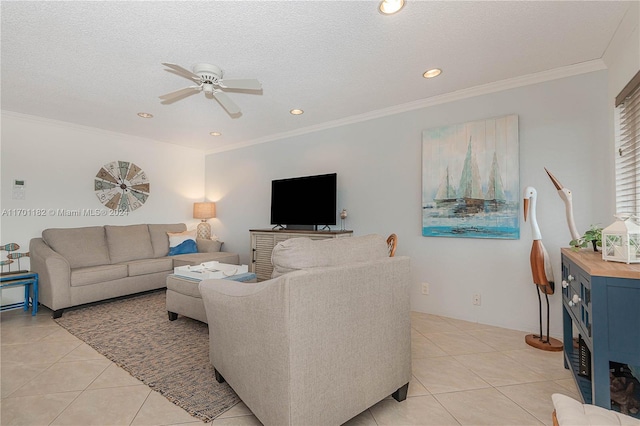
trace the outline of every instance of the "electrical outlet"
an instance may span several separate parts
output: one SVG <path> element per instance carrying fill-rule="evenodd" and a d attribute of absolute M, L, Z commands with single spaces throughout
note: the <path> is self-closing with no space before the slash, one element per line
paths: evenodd
<path fill-rule="evenodd" d="M 473 305 L 478 306 L 482 305 L 481 304 L 481 295 L 479 294 L 474 294 L 472 299 Z"/>
<path fill-rule="evenodd" d="M 429 283 L 425 282 L 423 282 L 422 285 L 422 294 L 427 295 L 429 294 Z"/>

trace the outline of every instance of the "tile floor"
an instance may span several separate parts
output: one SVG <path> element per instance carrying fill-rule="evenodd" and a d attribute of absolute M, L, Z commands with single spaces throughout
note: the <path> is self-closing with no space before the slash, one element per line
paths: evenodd
<path fill-rule="evenodd" d="M 412 341 L 413 375 L 407 400 L 399 404 L 389 397 L 349 421 L 349 425 L 551 425 L 551 393 L 563 393 L 579 400 L 572 376 L 563 367 L 562 355 L 533 349 L 524 343 L 524 333 L 500 328 L 414 312 L 412 316 Z M 35 318 L 19 310 L 2 313 L 0 320 L 1 353 L 0 360 L 0 425 L 199 425 L 204 424 L 134 378 L 51 320 L 51 312 L 44 307 Z M 212 425 L 260 425 L 245 404 L 240 403 L 213 421 Z"/>

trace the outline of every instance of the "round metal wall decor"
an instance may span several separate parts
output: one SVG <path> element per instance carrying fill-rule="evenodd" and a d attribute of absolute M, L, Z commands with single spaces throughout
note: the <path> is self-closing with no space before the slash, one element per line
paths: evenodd
<path fill-rule="evenodd" d="M 121 161 L 114 161 L 104 165 L 97 174 L 94 185 L 95 192 L 98 198 L 103 205 L 111 210 L 124 211 L 132 211 L 142 206 L 148 198 L 150 193 L 150 184 L 145 172 L 135 164 L 131 162 Z"/>

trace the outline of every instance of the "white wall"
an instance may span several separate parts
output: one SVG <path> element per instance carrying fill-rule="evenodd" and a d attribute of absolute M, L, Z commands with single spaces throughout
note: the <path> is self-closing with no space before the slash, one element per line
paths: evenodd
<path fill-rule="evenodd" d="M 521 222 L 521 240 L 426 238 L 421 236 L 421 131 L 429 128 L 511 114 L 519 114 L 520 146 L 520 187 L 533 186 L 538 189 L 538 216 L 544 243 L 552 257 L 556 278 L 560 279 L 560 248 L 568 245 L 570 237 L 564 214 L 564 206 L 542 167 L 548 167 L 564 185 L 573 190 L 575 217 L 579 231 L 583 231 L 592 223 L 608 223 L 609 181 L 602 178 L 611 172 L 602 166 L 602 158 L 607 157 L 608 123 L 606 71 L 599 71 L 457 101 L 236 150 L 208 155 L 206 159 L 206 197 L 218 203 L 218 218 L 213 230 L 225 241 L 225 250 L 240 253 L 243 264 L 249 261 L 249 229 L 269 227 L 270 185 L 272 179 L 333 172 L 338 172 L 338 210 L 348 209 L 347 229 L 353 229 L 356 235 L 397 233 L 399 238 L 397 255 L 406 255 L 412 258 L 412 308 L 419 311 L 522 330 L 535 331 L 538 321 L 538 305 L 529 265 L 531 234 L 529 225 Z M 561 336 L 561 300 L 559 291 L 551 297 L 551 335 Z M 482 293 L 482 306 L 472 306 L 473 293 Z M 420 282 L 430 282 L 430 295 L 420 293 Z"/>
<path fill-rule="evenodd" d="M 616 96 L 622 89 L 640 69 L 640 2 L 633 2 L 627 13 L 623 19 L 603 57 L 603 59 L 608 69 L 608 77 L 609 99 L 612 106 Z"/>
<path fill-rule="evenodd" d="M 182 222 L 195 226 L 196 221 L 192 218 L 192 203 L 204 199 L 204 155 L 201 151 L 76 125 L 3 111 L 2 115 L 1 148 L 1 198 L 0 243 L 17 242 L 21 247 L 20 251 L 28 251 L 30 238 L 40 237 L 43 229 L 111 224 L 116 225 L 147 223 L 169 223 Z M 117 160 L 132 161 L 147 173 L 151 190 L 150 196 L 143 206 L 123 217 L 101 216 L 64 217 L 48 214 L 44 216 L 14 216 L 14 209 L 55 209 L 98 209 L 107 212 L 94 193 L 94 176 L 104 164 Z M 26 183 L 26 200 L 12 200 L 13 179 L 24 179 Z M 28 267 L 30 263 L 21 261 L 21 267 Z"/>

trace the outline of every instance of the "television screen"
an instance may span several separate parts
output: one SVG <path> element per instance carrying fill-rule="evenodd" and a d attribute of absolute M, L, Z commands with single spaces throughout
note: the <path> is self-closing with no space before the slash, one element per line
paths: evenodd
<path fill-rule="evenodd" d="M 271 215 L 271 225 L 336 225 L 337 173 L 277 180 L 272 180 Z"/>

